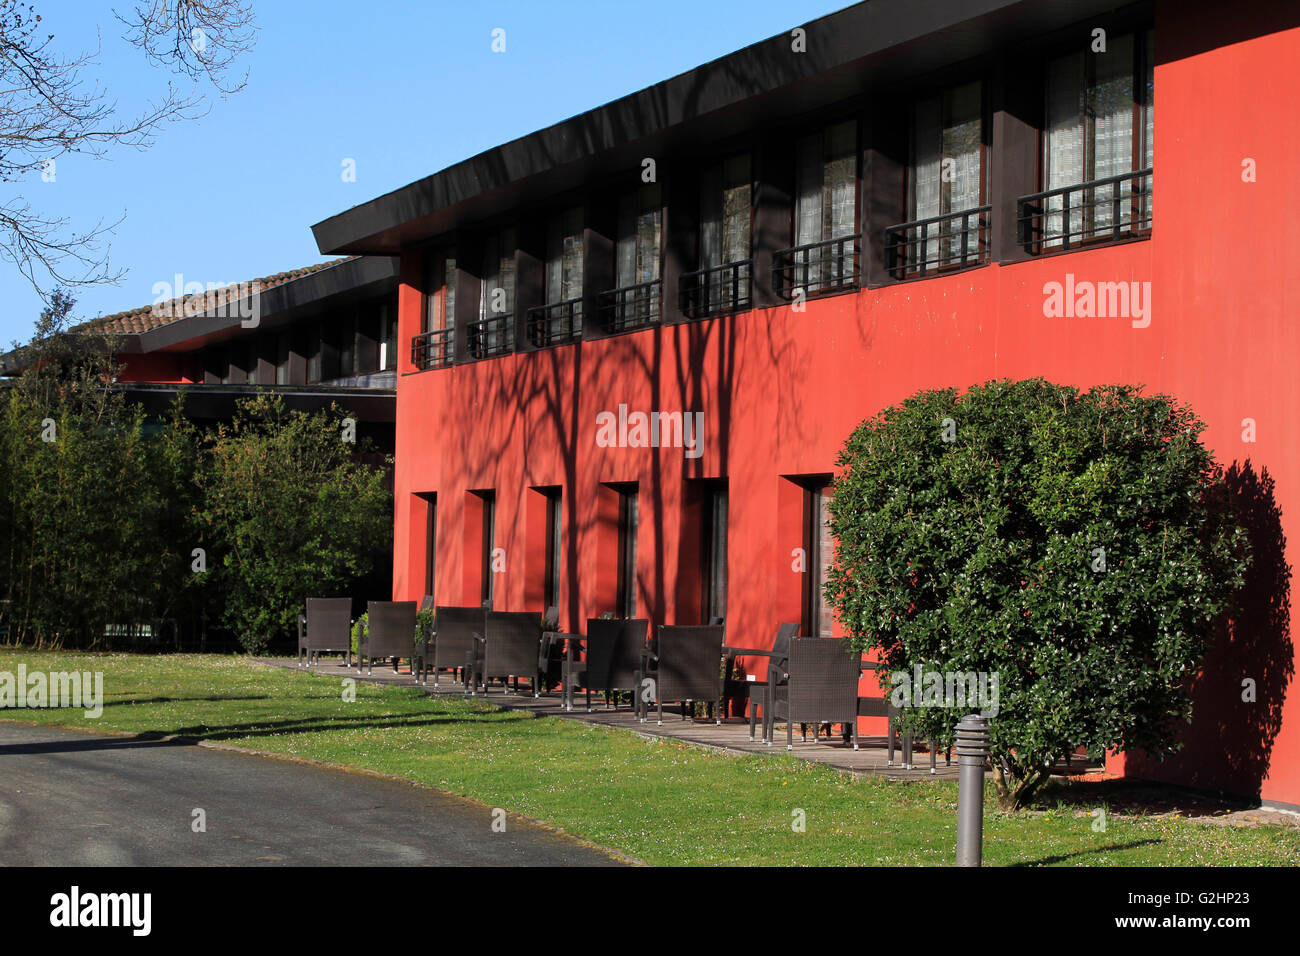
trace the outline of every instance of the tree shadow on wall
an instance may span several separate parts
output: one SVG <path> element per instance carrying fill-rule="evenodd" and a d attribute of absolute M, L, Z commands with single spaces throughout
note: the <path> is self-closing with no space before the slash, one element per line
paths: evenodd
<path fill-rule="evenodd" d="M 1130 775 L 1188 783 L 1196 787 L 1257 798 L 1269 769 L 1275 739 L 1281 727 L 1286 690 L 1295 673 L 1295 651 L 1290 632 L 1291 569 L 1286 560 L 1286 541 L 1275 496 L 1275 482 L 1266 469 L 1258 475 L 1249 461 L 1234 463 L 1225 475 L 1231 508 L 1238 523 L 1246 530 L 1253 556 L 1234 614 L 1218 628 L 1214 643 L 1192 688 L 1193 720 L 1178 733 L 1183 746 L 1179 753 L 1162 762 L 1143 754 L 1131 754 L 1125 768 Z M 1254 701 L 1247 699 L 1247 681 L 1253 681 Z"/>

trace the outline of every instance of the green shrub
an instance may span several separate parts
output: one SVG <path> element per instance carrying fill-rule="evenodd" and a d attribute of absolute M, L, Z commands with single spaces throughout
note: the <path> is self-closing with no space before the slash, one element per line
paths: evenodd
<path fill-rule="evenodd" d="M 886 671 L 997 674 L 999 702 L 991 726 L 995 783 L 1004 808 L 1020 808 L 1046 779 L 1056 758 L 1077 745 L 1097 756 L 1106 749 L 1170 753 L 1178 722 L 1191 720 L 1188 684 L 1249 563 L 1244 531 L 1229 518 L 1221 472 L 1201 442 L 1203 425 L 1185 405 L 1126 386 L 1097 387 L 1084 392 L 1038 380 L 989 382 L 959 396 L 955 388 L 922 392 L 857 427 L 842 450 L 829 523 L 838 543 L 825 594 L 859 649 L 876 651 Z M 945 741 L 967 706 L 909 708 L 903 721 L 928 739 Z"/>

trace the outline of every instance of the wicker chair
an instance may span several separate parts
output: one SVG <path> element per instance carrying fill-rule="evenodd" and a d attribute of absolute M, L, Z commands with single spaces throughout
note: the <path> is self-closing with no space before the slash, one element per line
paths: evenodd
<path fill-rule="evenodd" d="M 352 603 L 350 598 L 307 598 L 306 603 L 306 613 L 298 618 L 298 663 L 302 666 L 305 653 L 308 668 L 321 653 L 344 653 L 346 666 L 352 667 L 351 636 L 351 611 Z"/>
<path fill-rule="evenodd" d="M 894 766 L 894 754 L 901 744 L 902 769 L 913 769 L 913 756 L 914 738 L 910 732 L 905 732 L 900 735 L 897 727 L 900 709 L 894 706 L 889 697 L 867 697 L 859 696 L 858 701 L 858 716 L 886 717 L 888 721 L 887 728 L 887 766 Z M 937 773 L 937 754 L 940 746 L 935 742 L 929 740 L 926 745 L 929 752 L 929 772 L 933 774 Z M 880 665 L 875 662 L 866 662 L 862 664 L 863 671 L 877 671 Z M 945 766 L 951 766 L 951 748 L 945 750 Z"/>
<path fill-rule="evenodd" d="M 639 669 L 649 624 L 648 619 L 588 619 L 586 641 L 575 635 L 565 635 L 569 640 L 562 675 L 566 711 L 573 711 L 573 692 L 579 685 L 586 690 L 586 712 L 591 713 L 591 694 L 593 690 L 605 692 L 607 707 L 615 691 L 629 690 L 634 692 L 634 704 L 639 683 L 637 673 Z M 585 645 L 584 660 L 576 660 L 576 654 Z M 616 697 L 612 705 L 617 709 Z"/>
<path fill-rule="evenodd" d="M 636 697 L 642 723 L 647 720 L 651 700 L 657 705 L 658 724 L 662 725 L 664 701 L 687 703 L 702 701 L 716 705 L 715 723 L 721 724 L 722 688 L 721 668 L 725 635 L 725 625 L 672 626 L 660 625 L 655 646 L 644 651 L 642 667 L 636 676 L 636 685 L 641 688 L 643 679 L 652 681 L 650 694 L 638 693 Z"/>
<path fill-rule="evenodd" d="M 562 641 L 567 636 L 558 631 L 559 612 L 557 607 L 552 606 L 547 608 L 542 620 L 542 632 L 538 650 L 536 677 L 533 687 L 535 698 L 540 698 L 541 694 L 548 690 L 554 673 L 552 655 L 553 649 L 558 646 L 563 647 Z"/>
<path fill-rule="evenodd" d="M 524 676 L 534 681 L 534 696 L 537 690 L 536 673 L 540 635 L 539 625 L 540 615 L 535 612 L 487 612 L 482 646 L 482 656 L 474 662 L 470 677 L 471 695 L 480 686 L 486 696 L 489 682 L 495 678 L 501 679 L 504 688 L 507 682 L 512 679 L 517 693 L 519 676 Z"/>
<path fill-rule="evenodd" d="M 486 616 L 488 612 L 483 607 L 468 607 L 440 606 L 435 610 L 436 628 L 433 637 L 433 651 L 424 659 L 421 678 L 427 684 L 426 670 L 432 670 L 435 689 L 439 686 L 441 670 L 464 671 L 463 680 L 468 690 L 469 680 L 469 671 L 477 657 L 477 646 L 486 630 Z"/>
<path fill-rule="evenodd" d="M 416 603 L 412 601 L 397 602 L 387 601 L 369 601 L 367 607 L 367 623 L 358 643 L 358 669 L 365 668 L 368 674 L 372 673 L 374 659 L 392 658 L 394 671 L 398 671 L 398 663 L 401 658 L 406 658 L 410 664 L 412 674 L 416 674 L 418 653 L 414 641 L 416 622 Z"/>
<path fill-rule="evenodd" d="M 854 751 L 859 749 L 857 734 L 858 699 L 858 683 L 862 668 L 860 654 L 853 651 L 848 639 L 810 638 L 793 638 L 790 643 L 790 654 L 787 669 L 770 665 L 764 713 L 764 742 L 771 745 L 775 720 L 779 716 L 785 718 L 787 725 L 787 750 L 793 749 L 793 723 L 841 723 L 850 727 Z"/>
<path fill-rule="evenodd" d="M 789 654 L 790 640 L 798 635 L 799 623 L 784 622 L 779 625 L 771 649 L 763 649 L 725 646 L 723 650 L 725 658 L 723 698 L 725 702 L 744 696 L 748 703 L 749 719 L 749 740 L 754 740 L 756 725 L 756 717 L 760 704 L 764 701 L 768 682 L 768 672 L 765 668 L 757 680 L 738 682 L 731 677 L 734 659 L 739 656 L 754 656 L 767 658 L 768 665 L 776 665 L 784 671 Z"/>

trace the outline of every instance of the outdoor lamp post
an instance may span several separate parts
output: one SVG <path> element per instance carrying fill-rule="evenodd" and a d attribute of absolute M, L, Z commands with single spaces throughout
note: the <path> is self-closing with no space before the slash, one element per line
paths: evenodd
<path fill-rule="evenodd" d="M 982 849 L 982 819 L 984 792 L 984 766 L 989 754 L 989 732 L 987 719 L 974 713 L 962 718 L 956 726 L 956 748 L 959 760 L 959 782 L 956 862 L 959 867 L 981 867 Z"/>

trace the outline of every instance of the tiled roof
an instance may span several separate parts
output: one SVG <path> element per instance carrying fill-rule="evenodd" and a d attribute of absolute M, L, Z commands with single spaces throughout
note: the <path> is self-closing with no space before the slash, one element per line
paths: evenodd
<path fill-rule="evenodd" d="M 139 334 L 171 323 L 186 316 L 185 303 L 189 297 L 182 297 L 165 302 L 147 305 L 133 309 L 100 317 L 78 325 L 69 330 L 73 332 L 94 332 L 114 334 Z M 241 297 L 254 284 L 262 291 L 341 263 L 352 257 L 344 257 L 248 281 L 229 285 L 210 293 L 213 298 L 204 308 L 223 304 L 228 293 L 235 298 Z"/>

